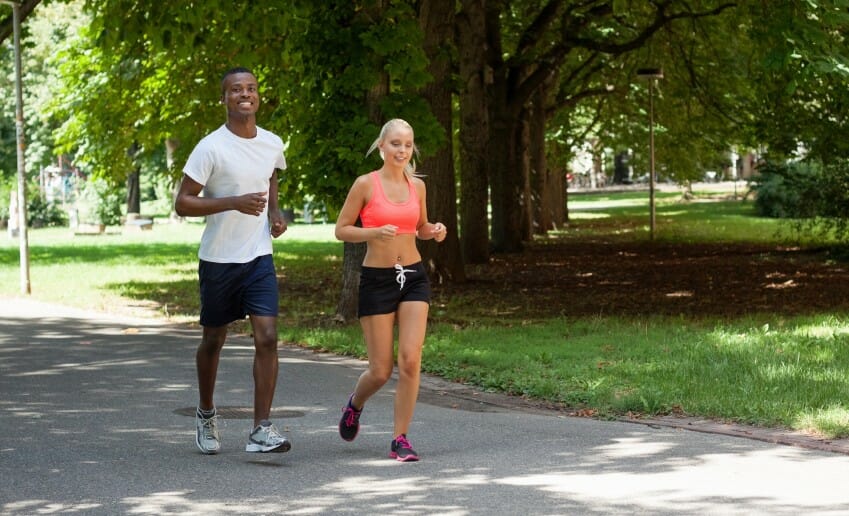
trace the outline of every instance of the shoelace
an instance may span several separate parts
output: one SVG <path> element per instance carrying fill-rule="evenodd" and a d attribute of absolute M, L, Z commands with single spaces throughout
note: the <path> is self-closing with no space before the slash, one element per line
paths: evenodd
<path fill-rule="evenodd" d="M 396 277 L 396 282 L 400 284 L 399 290 L 402 290 L 406 280 L 405 273 L 409 272 L 411 273 L 416 271 L 409 269 L 404 269 L 402 265 L 397 263 L 393 266 L 397 272 Z"/>
<path fill-rule="evenodd" d="M 350 407 L 346 407 L 346 417 L 345 422 L 347 426 L 352 426 L 357 424 L 359 418 L 362 411 L 357 411 Z"/>
<path fill-rule="evenodd" d="M 209 418 L 201 418 L 202 432 L 204 438 L 206 439 L 213 438 L 218 439 L 218 432 L 217 425 L 219 421 L 219 416 L 217 414 Z"/>
<path fill-rule="evenodd" d="M 268 429 L 268 440 L 276 442 L 282 441 L 284 439 L 275 426 L 271 425 Z"/>
<path fill-rule="evenodd" d="M 399 436 L 396 440 L 396 444 L 398 448 L 412 449 L 412 447 L 408 440 L 403 436 Z"/>
<path fill-rule="evenodd" d="M 273 424 L 268 426 L 260 426 L 258 431 L 253 434 L 258 436 L 255 440 L 252 434 L 251 439 L 257 442 L 261 441 L 260 440 L 258 435 L 265 431 L 265 437 L 264 441 L 268 443 L 273 443 L 283 441 L 284 437 L 279 432 Z"/>

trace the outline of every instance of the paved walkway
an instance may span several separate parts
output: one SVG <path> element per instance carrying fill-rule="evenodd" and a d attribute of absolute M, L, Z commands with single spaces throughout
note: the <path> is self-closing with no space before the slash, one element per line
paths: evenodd
<path fill-rule="evenodd" d="M 849 510 L 849 455 L 661 426 L 574 418 L 507 403 L 432 379 L 426 379 L 410 436 L 424 460 L 405 465 L 386 458 L 391 437 L 392 384 L 371 400 L 363 416 L 363 429 L 354 443 L 343 442 L 335 432 L 341 405 L 363 366 L 363 362 L 294 348 L 281 349 L 281 374 L 275 401 L 274 418 L 294 442 L 292 452 L 275 456 L 242 452 L 250 423 L 252 345 L 246 336 L 233 338 L 226 347 L 220 368 L 217 401 L 230 417 L 223 429 L 223 452 L 216 456 L 199 455 L 194 445 L 192 410 L 196 403 L 193 357 L 199 333 L 151 320 L 91 314 L 26 300 L 0 300 L 0 514 L 327 514 L 684 514 L 846 514 Z"/>

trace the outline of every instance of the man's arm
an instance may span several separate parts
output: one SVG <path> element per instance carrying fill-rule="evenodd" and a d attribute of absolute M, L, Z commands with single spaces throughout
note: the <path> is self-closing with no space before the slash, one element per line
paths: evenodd
<path fill-rule="evenodd" d="M 269 181 L 268 206 L 268 214 L 270 226 L 270 230 L 272 237 L 276 238 L 283 234 L 287 229 L 287 223 L 283 217 L 279 208 L 278 191 L 278 173 L 276 168 Z"/>
<path fill-rule="evenodd" d="M 204 216 L 231 210 L 236 210 L 242 213 L 257 216 L 262 213 L 267 202 L 266 196 L 268 192 L 251 193 L 238 196 L 215 198 L 201 197 L 202 185 L 184 174 L 175 202 L 175 210 L 178 215 L 195 217 Z"/>

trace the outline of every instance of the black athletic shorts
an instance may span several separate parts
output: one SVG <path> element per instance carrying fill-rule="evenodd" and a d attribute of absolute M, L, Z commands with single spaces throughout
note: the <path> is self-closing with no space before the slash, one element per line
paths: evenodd
<path fill-rule="evenodd" d="M 201 326 L 216 327 L 223 326 L 237 320 L 244 319 L 246 315 L 269 316 L 278 316 L 278 304 L 279 298 L 277 277 L 271 254 L 258 257 L 248 263 L 217 263 L 200 260 L 198 269 L 201 305 L 200 322 Z"/>
<path fill-rule="evenodd" d="M 359 286 L 358 317 L 391 313 L 396 312 L 400 303 L 406 301 L 417 301 L 430 302 L 431 292 L 429 280 L 422 262 L 404 266 L 399 264 L 392 268 L 379 268 L 362 266 Z"/>

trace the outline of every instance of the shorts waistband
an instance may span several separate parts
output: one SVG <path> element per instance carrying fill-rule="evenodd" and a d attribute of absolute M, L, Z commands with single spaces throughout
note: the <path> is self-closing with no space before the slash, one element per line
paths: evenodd
<path fill-rule="evenodd" d="M 387 267 L 373 267 L 361 265 L 361 271 L 376 272 L 397 272 L 397 266 Z M 422 260 L 414 263 L 406 265 L 402 265 L 403 268 L 409 268 L 419 270 L 424 269 Z"/>

